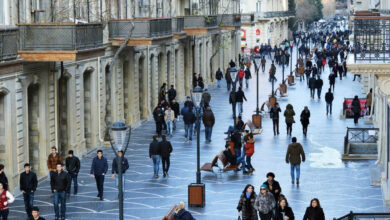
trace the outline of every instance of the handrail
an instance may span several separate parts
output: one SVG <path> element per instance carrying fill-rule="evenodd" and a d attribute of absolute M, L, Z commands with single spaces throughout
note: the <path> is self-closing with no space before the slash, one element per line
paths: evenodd
<path fill-rule="evenodd" d="M 351 143 L 376 143 L 378 139 L 378 135 L 379 129 L 377 128 L 353 128 L 347 127 L 347 130 L 346 135 L 344 139 L 344 154 L 347 154 L 348 152 L 348 144 Z M 371 131 L 375 131 L 375 135 L 370 135 L 368 132 Z"/>
<path fill-rule="evenodd" d="M 384 218 L 388 219 L 390 217 L 390 213 L 354 213 L 351 211 L 350 213 L 338 218 L 333 218 L 333 220 L 349 220 L 360 219 L 360 218 L 368 220 L 366 219 L 370 218 L 377 219 Z"/>

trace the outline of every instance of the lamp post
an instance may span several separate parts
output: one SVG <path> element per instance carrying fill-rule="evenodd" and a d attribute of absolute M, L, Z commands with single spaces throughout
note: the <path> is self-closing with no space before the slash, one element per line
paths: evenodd
<path fill-rule="evenodd" d="M 189 206 L 197 206 L 204 207 L 205 203 L 205 185 L 201 183 L 200 161 L 200 112 L 201 108 L 200 104 L 202 98 L 203 90 L 200 86 L 196 86 L 191 92 L 191 97 L 193 102 L 195 106 L 196 112 L 197 134 L 197 165 L 196 180 L 196 184 L 190 184 L 188 189 L 189 195 Z M 199 198 L 201 198 L 200 202 Z M 201 193 L 201 195 L 198 194 Z"/>
<path fill-rule="evenodd" d="M 284 69 L 286 61 L 285 48 L 286 47 L 285 43 L 281 43 L 280 46 L 280 47 L 282 51 L 281 59 L 282 67 L 282 84 L 285 84 L 284 79 Z"/>
<path fill-rule="evenodd" d="M 296 35 L 296 59 L 298 63 L 298 58 L 299 44 L 299 35 Z"/>
<path fill-rule="evenodd" d="M 259 96 L 258 98 L 259 94 L 259 68 L 261 60 L 261 56 L 260 54 L 256 54 L 255 59 L 255 66 L 257 66 L 256 72 L 257 76 L 256 83 L 256 115 L 260 114 L 259 113 Z"/>
<path fill-rule="evenodd" d="M 131 127 L 126 125 L 124 122 L 119 121 L 115 122 L 114 122 L 112 126 L 108 126 L 107 128 L 107 132 L 110 144 L 114 153 L 117 158 L 118 166 L 118 180 L 119 202 L 119 219 L 122 220 L 124 219 L 123 206 L 123 184 L 122 161 L 124 156 L 127 150 L 130 139 L 131 131 Z M 118 151 L 123 151 L 122 157 L 118 156 Z M 113 137 L 113 140 L 110 138 Z"/>
<path fill-rule="evenodd" d="M 290 76 L 292 76 L 292 63 L 293 49 L 294 45 L 293 44 L 294 42 L 293 37 L 290 41 Z"/>
<path fill-rule="evenodd" d="M 233 115 L 234 123 L 234 128 L 236 124 L 236 84 L 237 80 L 238 68 L 234 67 L 229 69 L 229 73 L 231 77 L 233 84 L 231 96 L 232 102 Z"/>

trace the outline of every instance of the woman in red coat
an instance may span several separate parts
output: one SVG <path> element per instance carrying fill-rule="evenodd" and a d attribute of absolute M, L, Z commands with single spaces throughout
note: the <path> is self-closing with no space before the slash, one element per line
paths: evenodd
<path fill-rule="evenodd" d="M 249 171 L 249 173 L 251 173 L 256 170 L 252 166 L 251 162 L 251 158 L 254 153 L 254 145 L 255 141 L 252 133 L 249 133 L 248 138 L 248 140 L 245 145 L 246 159 L 246 166 Z"/>

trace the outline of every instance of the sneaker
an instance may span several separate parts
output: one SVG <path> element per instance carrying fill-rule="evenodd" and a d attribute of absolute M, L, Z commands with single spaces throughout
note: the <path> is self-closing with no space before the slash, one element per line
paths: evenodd
<path fill-rule="evenodd" d="M 100 200 L 103 201 L 103 197 L 101 195 Z"/>
<path fill-rule="evenodd" d="M 163 177 L 165 178 L 166 177 L 166 173 L 164 171 Z"/>
<path fill-rule="evenodd" d="M 299 185 L 299 179 L 298 178 L 296 179 L 297 185 Z"/>

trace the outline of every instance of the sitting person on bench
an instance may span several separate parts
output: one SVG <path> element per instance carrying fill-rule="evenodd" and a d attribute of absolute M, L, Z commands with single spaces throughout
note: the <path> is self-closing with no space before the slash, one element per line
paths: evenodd
<path fill-rule="evenodd" d="M 241 131 L 240 132 L 244 130 L 244 127 L 245 125 L 243 121 L 241 116 L 238 116 L 237 122 L 236 123 L 235 130 Z"/>
<path fill-rule="evenodd" d="M 223 151 L 224 156 L 227 158 L 228 162 L 232 165 L 238 165 L 241 163 L 242 164 L 243 174 L 247 174 L 247 172 L 245 170 L 245 153 L 244 153 L 238 157 L 237 156 L 232 145 L 228 144 L 227 143 L 227 147 L 225 151 Z M 241 170 L 237 167 L 236 171 L 237 171 Z"/>

